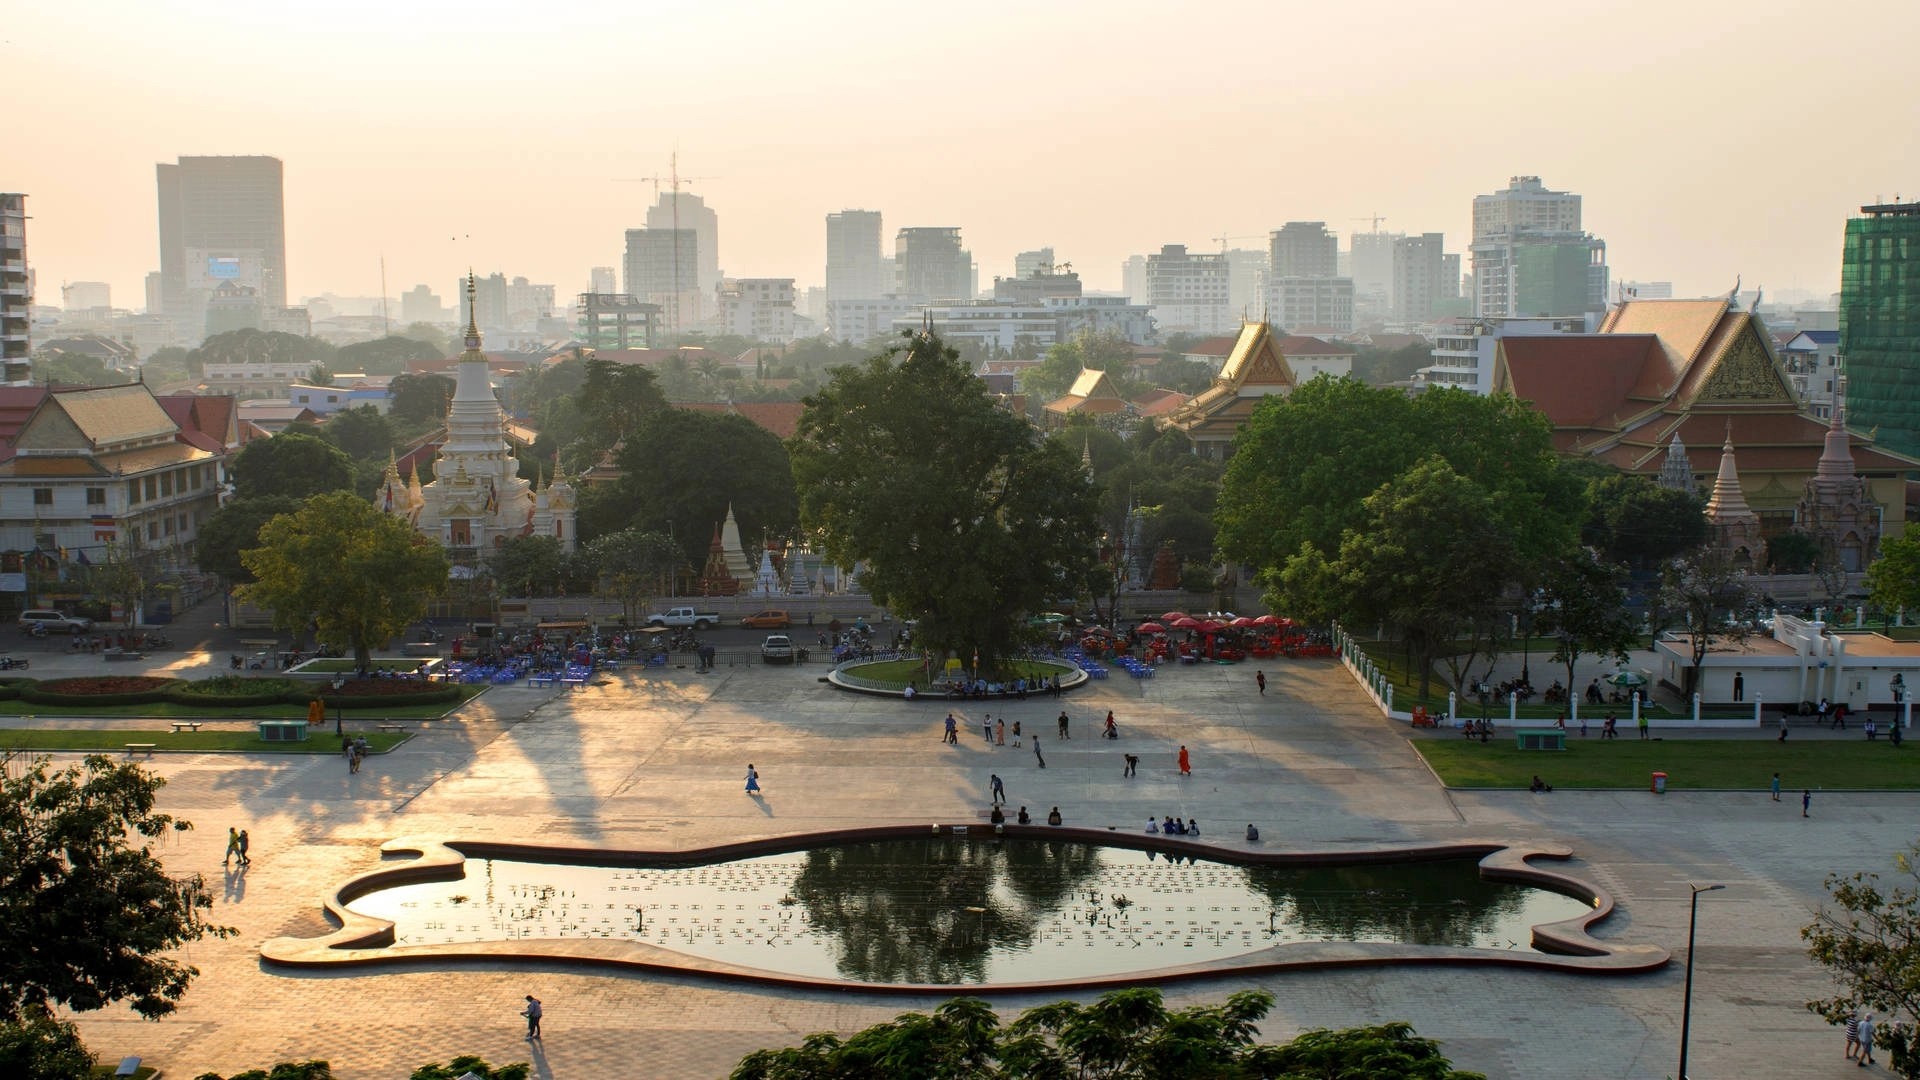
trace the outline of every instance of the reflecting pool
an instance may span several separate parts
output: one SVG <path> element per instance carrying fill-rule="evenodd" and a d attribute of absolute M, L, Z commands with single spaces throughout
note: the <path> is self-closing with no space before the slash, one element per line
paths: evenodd
<path fill-rule="evenodd" d="M 1124 973 L 1228 958 L 1294 941 L 1362 941 L 1531 951 L 1531 927 L 1588 914 L 1589 902 L 1535 887 L 1484 880 L 1476 859 L 1293 868 L 1253 867 L 1075 842 L 948 836 L 851 844 L 692 867 L 589 866 L 467 858 L 460 880 L 400 884 L 360 896 L 347 905 L 355 912 L 394 922 L 395 946 L 527 939 L 614 938 L 780 973 L 884 983 L 962 984 L 1037 981 Z"/>

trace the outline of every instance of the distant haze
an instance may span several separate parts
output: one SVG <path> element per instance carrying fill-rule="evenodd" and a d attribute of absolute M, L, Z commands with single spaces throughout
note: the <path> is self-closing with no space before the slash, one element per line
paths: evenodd
<path fill-rule="evenodd" d="M 1772 292 L 1837 290 L 1842 221 L 1865 201 L 1920 196 L 1920 104 L 1909 52 L 1920 31 L 1914 0 L 1833 0 L 1734 5 L 1681 0 L 1439 4 L 1429 0 L 1175 4 L 1114 0 L 991 6 L 854 2 L 673 4 L 303 1 L 213 7 L 162 0 L 90 2 L 12 5 L 0 28 L 0 64 L 16 103 L 0 136 L 0 189 L 29 194 L 28 253 L 42 302 L 58 302 L 61 281 L 106 280 L 121 307 L 141 307 L 144 275 L 157 266 L 154 164 L 186 154 L 269 154 L 285 161 L 289 294 L 376 295 L 383 252 L 390 296 L 423 281 L 445 297 L 468 264 L 583 292 L 592 265 L 619 265 L 622 229 L 641 225 L 654 188 L 612 179 L 666 173 L 670 152 L 720 218 L 720 265 L 730 275 L 822 280 L 825 214 L 851 206 L 884 212 L 887 242 L 902 225 L 960 225 L 985 282 L 1011 272 L 1015 252 L 1050 245 L 1095 288 L 1118 289 L 1121 260 L 1171 242 L 1217 251 L 1216 235 L 1251 248 L 1288 219 L 1325 220 L 1344 237 L 1378 212 L 1387 231 L 1445 231 L 1450 252 L 1467 250 L 1472 198 L 1524 173 L 1585 196 L 1585 227 L 1608 242 L 1614 280 L 1673 280 L 1677 296 L 1726 291 L 1737 275 Z"/>

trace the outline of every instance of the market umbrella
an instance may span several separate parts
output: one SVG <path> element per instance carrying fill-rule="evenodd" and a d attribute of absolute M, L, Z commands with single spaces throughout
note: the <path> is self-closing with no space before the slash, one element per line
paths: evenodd
<path fill-rule="evenodd" d="M 1255 619 L 1244 617 L 1238 617 L 1231 621 L 1230 626 L 1236 628 L 1246 628 L 1259 625 Z"/>
<path fill-rule="evenodd" d="M 1226 625 L 1217 620 L 1209 619 L 1199 623 L 1197 628 L 1204 632 L 1216 632 Z"/>
<path fill-rule="evenodd" d="M 1199 621 L 1187 616 L 1182 615 L 1175 619 L 1169 620 L 1169 625 L 1176 629 L 1193 629 L 1202 626 Z"/>
<path fill-rule="evenodd" d="M 1609 677 L 1608 681 L 1617 686 L 1625 686 L 1629 687 L 1646 685 L 1649 681 L 1647 677 L 1638 672 L 1629 670 L 1620 670 Z"/>
<path fill-rule="evenodd" d="M 1166 629 L 1161 623 L 1149 621 L 1139 625 L 1138 630 L 1144 633 L 1164 633 Z"/>
<path fill-rule="evenodd" d="M 1160 615 L 1160 621 L 1170 624 L 1189 617 L 1185 613 L 1177 611 L 1170 611 Z"/>
<path fill-rule="evenodd" d="M 1269 626 L 1278 625 L 1281 621 L 1277 616 L 1270 614 L 1265 614 L 1252 620 L 1255 625 Z"/>

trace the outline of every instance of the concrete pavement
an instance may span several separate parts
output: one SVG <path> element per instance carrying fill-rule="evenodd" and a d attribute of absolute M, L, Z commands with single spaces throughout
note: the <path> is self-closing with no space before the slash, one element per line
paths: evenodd
<path fill-rule="evenodd" d="M 1598 935 L 1684 949 L 1689 881 L 1729 885 L 1701 902 L 1691 1069 L 1695 1077 L 1861 1075 L 1839 1052 L 1841 1038 L 1800 1005 L 1827 988 L 1797 939 L 1829 871 L 1889 870 L 1889 855 L 1910 841 L 1914 794 L 1819 795 L 1809 821 L 1790 802 L 1771 803 L 1757 777 L 1754 793 L 1448 793 L 1332 661 L 1272 661 L 1263 698 L 1249 665 L 1172 667 L 1146 683 L 1117 677 L 1061 699 L 967 704 L 958 747 L 939 742 L 947 702 L 874 699 L 834 691 L 817 682 L 821 667 L 627 671 L 579 694 L 497 688 L 353 777 L 335 756 L 158 755 L 152 767 L 170 780 L 161 807 L 198 825 L 162 851 L 171 869 L 205 873 L 222 899 L 213 914 L 242 931 L 234 940 L 197 942 L 186 957 L 203 971 L 174 1018 L 150 1024 L 119 1008 L 78 1018 L 87 1041 L 105 1059 L 139 1053 L 174 1077 L 268 1066 L 283 1059 L 328 1058 L 344 1080 L 401 1077 L 421 1063 L 475 1052 L 493 1061 L 532 1060 L 541 1077 L 722 1076 L 750 1049 L 794 1044 L 815 1030 L 847 1032 L 939 1001 L 745 989 L 687 979 L 527 967 L 288 973 L 261 966 L 256 946 L 270 937 L 325 933 L 316 898 L 326 887 L 379 863 L 378 843 L 405 834 L 602 844 L 612 847 L 680 847 L 857 824 L 985 816 L 989 772 L 1003 776 L 1013 805 L 1130 830 L 1148 814 L 1198 818 L 1210 837 L 1237 837 L 1247 821 L 1259 823 L 1267 847 L 1325 848 L 1475 835 L 1568 843 L 1577 853 L 1571 868 L 1611 890 L 1622 906 Z M 1306 1028 L 1404 1019 L 1444 1042 L 1455 1064 L 1497 1077 L 1666 1077 L 1676 1067 L 1682 969 L 1617 979 L 1464 967 L 1289 974 L 1258 980 L 1279 999 L 1262 1032 L 1277 1041 Z M 1042 737 L 1048 768 L 1037 769 L 1031 749 L 984 745 L 979 714 L 1002 711 Z M 227 826 L 251 829 L 254 864 L 245 876 L 221 873 Z M 546 1002 L 546 1044 L 529 1050 L 517 1012 L 527 992 Z M 1240 984 L 1200 983 L 1168 989 L 1174 1004 L 1220 1000 Z M 766 797 L 750 801 L 739 790 L 747 761 L 758 767 Z M 1093 737 L 1109 708 L 1125 736 L 1117 743 Z M 1194 776 L 1178 777 L 1173 756 L 1182 742 L 1193 752 Z M 1056 742 L 1053 719 L 1064 704 L 1076 738 Z M 1139 777 L 1122 779 L 1122 753 L 1142 755 Z M 999 1001 L 1008 1016 L 1042 999 Z"/>

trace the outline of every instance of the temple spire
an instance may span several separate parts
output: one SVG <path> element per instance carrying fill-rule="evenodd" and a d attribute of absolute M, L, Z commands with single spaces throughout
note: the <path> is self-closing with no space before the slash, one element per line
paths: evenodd
<path fill-rule="evenodd" d="M 1735 451 L 1729 427 L 1714 485 L 1705 509 L 1708 520 L 1717 524 L 1756 517 L 1745 501 L 1738 479 Z"/>
<path fill-rule="evenodd" d="M 477 307 L 476 303 L 477 279 L 473 270 L 470 266 L 466 287 L 469 312 L 469 320 L 464 343 L 466 351 L 478 353 L 481 348 L 481 339 L 477 324 Z"/>
<path fill-rule="evenodd" d="M 1816 466 L 1815 481 L 1824 484 L 1851 482 L 1855 475 L 1855 464 L 1851 454 L 1850 437 L 1845 426 L 1845 375 L 1836 377 L 1836 384 L 1828 429 L 1825 436 L 1823 452 Z"/>

